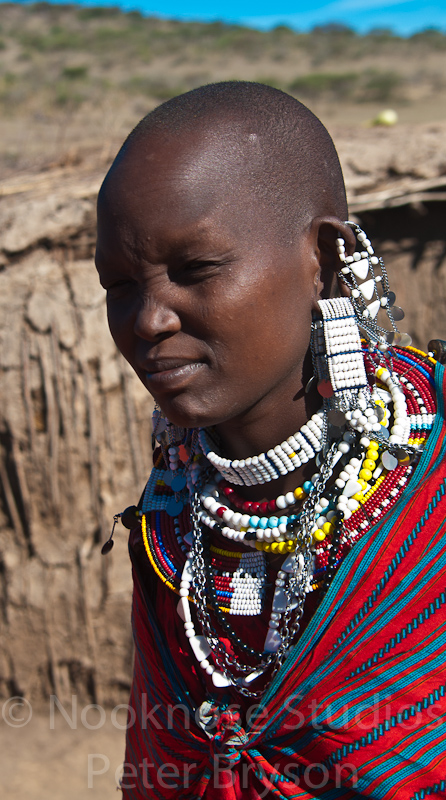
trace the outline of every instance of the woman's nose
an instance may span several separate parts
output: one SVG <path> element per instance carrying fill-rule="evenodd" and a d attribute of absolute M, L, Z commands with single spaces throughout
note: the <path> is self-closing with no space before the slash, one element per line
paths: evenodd
<path fill-rule="evenodd" d="M 149 295 L 143 299 L 135 320 L 134 329 L 136 335 L 148 341 L 154 341 L 165 336 L 173 335 L 181 329 L 181 321 L 176 311 L 166 302 Z"/>

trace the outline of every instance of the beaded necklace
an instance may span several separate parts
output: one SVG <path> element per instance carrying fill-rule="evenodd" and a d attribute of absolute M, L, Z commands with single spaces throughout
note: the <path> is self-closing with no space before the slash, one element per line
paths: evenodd
<path fill-rule="evenodd" d="M 322 449 L 322 437 L 324 426 L 324 412 L 318 412 L 295 434 L 282 443 L 264 453 L 249 458 L 232 461 L 223 457 L 212 450 L 208 432 L 204 429 L 199 430 L 199 443 L 203 453 L 211 464 L 221 475 L 232 483 L 242 485 L 252 485 L 269 482 L 296 469 L 313 458 Z"/>
<path fill-rule="evenodd" d="M 306 592 L 328 587 L 338 565 L 358 539 L 397 502 L 412 473 L 435 417 L 435 402 L 431 364 L 422 353 L 413 348 L 395 351 L 393 374 L 384 367 L 375 368 L 365 352 L 368 377 L 375 382 L 371 390 L 378 411 L 382 409 L 379 432 L 375 420 L 364 433 L 366 415 L 352 417 L 344 431 L 329 427 L 328 436 L 339 436 L 332 445 L 329 469 L 326 455 L 310 481 L 277 499 L 254 504 L 239 497 L 232 485 L 239 482 L 241 465 L 226 460 L 219 474 L 209 466 L 209 438 L 200 432 L 193 449 L 191 435 L 181 443 L 163 442 L 170 469 L 165 469 L 165 458 L 159 456 L 144 495 L 142 525 L 144 544 L 150 561 L 163 583 L 180 595 L 179 609 L 192 650 L 216 687 L 232 685 L 247 696 L 259 696 L 250 689 L 251 683 L 270 668 L 278 669 L 297 630 Z M 242 642 L 232 629 L 226 615 L 258 616 L 265 602 L 271 602 L 271 613 L 263 653 L 257 653 Z M 267 598 L 264 552 L 278 553 L 287 556 L 277 577 L 272 601 Z M 305 522 L 312 536 L 307 553 L 299 552 Z M 202 634 L 197 635 L 188 604 L 194 602 Z M 219 638 L 223 635 L 230 639 L 235 655 L 228 656 Z M 337 462 L 342 469 L 331 483 L 322 472 L 332 474 Z M 191 475 L 206 477 L 199 493 L 195 489 L 200 480 L 191 481 Z M 192 509 L 193 534 L 190 530 L 189 496 L 193 498 Z M 239 550 L 241 542 L 254 550 Z M 238 549 L 228 549 L 231 538 Z"/>

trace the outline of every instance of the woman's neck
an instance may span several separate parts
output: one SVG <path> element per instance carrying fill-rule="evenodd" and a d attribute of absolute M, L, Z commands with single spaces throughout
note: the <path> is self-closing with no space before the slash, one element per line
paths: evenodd
<path fill-rule="evenodd" d="M 307 394 L 302 388 L 285 407 L 274 408 L 267 411 L 257 406 L 247 412 L 240 418 L 236 418 L 215 427 L 220 439 L 219 453 L 230 460 L 251 457 L 266 452 L 297 432 L 321 407 L 321 398 L 315 389 Z M 311 459 L 308 463 L 292 472 L 268 483 L 256 486 L 238 486 L 237 491 L 241 496 L 254 501 L 269 500 L 294 489 L 312 476 L 317 471 L 314 459 Z"/>

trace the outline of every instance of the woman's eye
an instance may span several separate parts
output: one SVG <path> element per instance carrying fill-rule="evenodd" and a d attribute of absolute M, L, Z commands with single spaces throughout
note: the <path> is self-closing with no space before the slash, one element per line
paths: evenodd
<path fill-rule="evenodd" d="M 129 294 L 132 290 L 134 286 L 134 282 L 129 280 L 122 280 L 114 283 L 109 286 L 106 286 L 107 298 L 113 299 L 125 296 Z"/>
<path fill-rule="evenodd" d="M 186 263 L 185 268 L 185 269 L 190 270 L 198 270 L 210 267 L 216 266 L 215 262 L 207 261 L 193 261 Z"/>
<path fill-rule="evenodd" d="M 180 279 L 187 281 L 199 281 L 211 276 L 217 272 L 221 266 L 219 262 L 204 260 L 193 260 L 195 261 L 190 261 L 183 264 L 179 272 Z"/>

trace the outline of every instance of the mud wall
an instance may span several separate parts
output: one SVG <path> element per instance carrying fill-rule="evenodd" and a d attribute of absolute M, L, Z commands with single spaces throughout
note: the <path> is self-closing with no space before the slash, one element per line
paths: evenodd
<path fill-rule="evenodd" d="M 115 548 L 106 558 L 100 555 L 101 544 L 109 535 L 113 514 L 138 500 L 151 464 L 151 399 L 117 353 L 107 328 L 103 294 L 92 263 L 94 232 L 94 197 L 38 194 L 29 202 L 22 196 L 2 205 L 3 267 L 0 276 L 0 349 L 1 373 L 0 428 L 0 638 L 0 692 L 4 695 L 21 694 L 37 702 L 54 693 L 64 701 L 77 694 L 80 702 L 115 703 L 127 699 L 132 653 L 129 618 L 131 582 L 125 531 L 120 525 Z"/>

